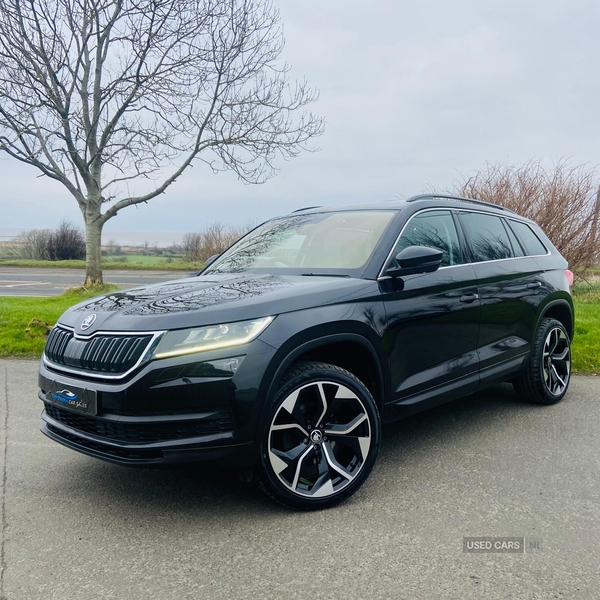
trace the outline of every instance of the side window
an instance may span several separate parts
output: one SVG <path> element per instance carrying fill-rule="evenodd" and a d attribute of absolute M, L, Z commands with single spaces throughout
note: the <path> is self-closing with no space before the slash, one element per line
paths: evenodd
<path fill-rule="evenodd" d="M 407 224 L 394 250 L 394 257 L 403 249 L 410 246 L 426 246 L 436 248 L 443 252 L 443 256 L 441 266 L 449 266 L 463 263 L 462 255 L 456 228 L 450 211 L 430 211 L 414 216 Z"/>
<path fill-rule="evenodd" d="M 519 242 L 514 233 L 506 221 L 504 221 L 505 226 L 512 245 L 514 256 L 518 257 L 522 257 L 526 255 L 526 254 L 523 250 L 522 246 Z"/>
<path fill-rule="evenodd" d="M 531 228 L 525 223 L 510 220 L 510 225 L 515 231 L 525 248 L 527 255 L 544 255 L 548 252 L 546 248 Z"/>
<path fill-rule="evenodd" d="M 495 216 L 481 213 L 475 213 L 465 212 L 461 214 L 461 223 L 462 223 L 476 262 L 495 260 L 514 257 L 514 255 L 508 234 L 500 218 Z"/>

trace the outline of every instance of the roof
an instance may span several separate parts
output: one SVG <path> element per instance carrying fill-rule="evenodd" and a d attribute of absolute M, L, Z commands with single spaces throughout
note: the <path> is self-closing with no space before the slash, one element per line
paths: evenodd
<path fill-rule="evenodd" d="M 368 210 L 401 210 L 406 208 L 414 203 L 418 203 L 419 207 L 428 208 L 432 207 L 465 208 L 465 205 L 472 205 L 473 208 L 482 207 L 491 212 L 504 215 L 510 214 L 524 219 L 509 209 L 501 206 L 486 202 L 469 198 L 444 194 L 430 193 L 432 194 L 422 194 L 410 197 L 406 199 L 397 199 L 384 202 L 361 203 L 337 206 L 312 206 L 298 209 L 293 213 L 313 213 Z"/>

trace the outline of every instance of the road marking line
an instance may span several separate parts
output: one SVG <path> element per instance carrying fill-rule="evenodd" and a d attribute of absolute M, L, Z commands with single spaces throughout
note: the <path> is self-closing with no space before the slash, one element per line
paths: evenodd
<path fill-rule="evenodd" d="M 50 282 L 0 282 L 0 288 L 11 288 L 29 286 L 46 285 L 50 285 Z"/>

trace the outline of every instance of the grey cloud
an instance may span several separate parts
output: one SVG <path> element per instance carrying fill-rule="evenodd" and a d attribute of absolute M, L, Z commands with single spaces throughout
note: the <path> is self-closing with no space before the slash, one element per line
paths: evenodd
<path fill-rule="evenodd" d="M 287 38 L 286 56 L 296 78 L 305 78 L 321 90 L 321 98 L 313 110 L 327 117 L 327 133 L 315 143 L 323 149 L 281 165 L 278 177 L 261 186 L 244 186 L 231 174 L 214 175 L 200 164 L 186 174 L 164 197 L 138 209 L 127 209 L 106 227 L 110 230 L 188 230 L 212 220 L 234 221 L 261 220 L 304 205 L 388 199 L 421 191 L 431 185 L 445 189 L 459 174 L 484 165 L 486 161 L 571 158 L 576 163 L 600 164 L 600 125 L 597 111 L 600 89 L 599 52 L 600 6 L 597 2 L 552 0 L 423 2 L 312 0 L 279 2 Z M 42 226 L 66 216 L 79 220 L 76 205 L 58 185 L 36 177 L 34 170 L 0 159 L 2 225 L 18 227 Z"/>

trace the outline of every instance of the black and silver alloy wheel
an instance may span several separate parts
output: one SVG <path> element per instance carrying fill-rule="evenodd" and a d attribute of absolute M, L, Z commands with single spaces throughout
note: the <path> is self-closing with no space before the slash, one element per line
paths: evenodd
<path fill-rule="evenodd" d="M 514 382 L 515 389 L 520 396 L 526 400 L 541 404 L 555 404 L 563 398 L 567 391 L 570 382 L 571 368 L 571 357 L 569 333 L 561 322 L 552 318 L 543 318 L 539 324 L 531 344 L 530 357 L 525 369 Z"/>
<path fill-rule="evenodd" d="M 569 382 L 571 367 L 571 361 L 570 344 L 566 333 L 562 327 L 554 327 L 548 333 L 545 340 L 543 351 L 543 361 L 542 365 L 544 376 L 544 382 L 550 393 L 555 396 L 561 395 L 566 389 Z"/>
<path fill-rule="evenodd" d="M 369 474 L 378 451 L 380 432 L 379 418 L 375 404 L 367 388 L 350 373 L 332 365 L 320 363 L 304 363 L 292 370 L 278 396 L 275 409 L 270 419 L 264 444 L 262 466 L 266 476 L 261 478 L 267 485 L 267 492 L 286 504 L 301 508 L 323 508 L 337 503 L 355 492 Z"/>

